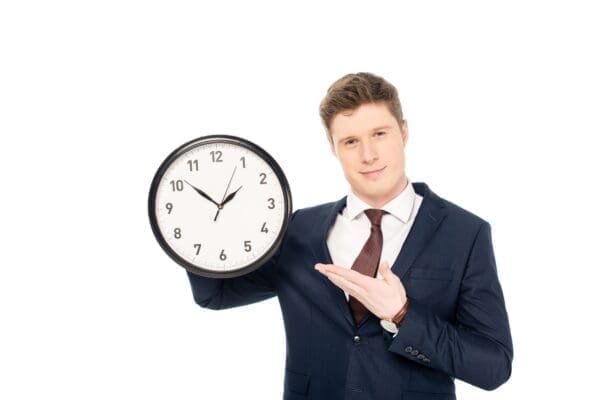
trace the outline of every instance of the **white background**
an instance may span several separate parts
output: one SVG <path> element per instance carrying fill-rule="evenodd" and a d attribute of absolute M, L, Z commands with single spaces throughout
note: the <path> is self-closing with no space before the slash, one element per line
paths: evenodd
<path fill-rule="evenodd" d="M 491 222 L 497 264 L 507 303 L 515 348 L 513 375 L 506 385 L 489 393 L 457 381 L 457 394 L 463 399 L 564 398 L 595 397 L 598 350 L 596 345 L 598 245 L 597 149 L 600 78 L 598 14 L 592 1 L 533 2 L 529 1 L 378 2 L 326 1 L 319 4 L 272 2 L 120 1 L 4 1 L 0 7 L 0 214 L 1 234 L 0 285 L 0 398 L 275 399 L 281 399 L 285 350 L 283 325 L 276 299 L 228 311 L 204 310 L 194 304 L 185 272 L 165 255 L 153 237 L 147 217 L 147 195 L 154 172 L 171 150 L 188 140 L 206 134 L 232 134 L 245 137 L 267 149 L 283 167 L 292 187 L 295 209 L 339 199 L 348 188 L 336 159 L 329 152 L 317 108 L 329 84 L 348 72 L 370 71 L 384 77 L 398 87 L 410 131 L 407 152 L 407 175 L 414 181 L 424 181 L 438 194 Z"/>

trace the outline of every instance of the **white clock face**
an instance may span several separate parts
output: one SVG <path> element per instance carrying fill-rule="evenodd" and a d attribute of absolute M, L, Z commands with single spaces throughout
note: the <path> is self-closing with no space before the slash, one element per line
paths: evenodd
<path fill-rule="evenodd" d="M 283 228 L 286 217 L 286 192 L 276 173 L 264 159 L 248 148 L 236 143 L 222 141 L 202 144 L 192 148 L 181 154 L 168 166 L 158 184 L 155 197 L 155 214 L 158 227 L 166 243 L 179 257 L 201 269 L 219 273 L 235 271 L 252 264 L 266 254 L 273 246 Z"/>

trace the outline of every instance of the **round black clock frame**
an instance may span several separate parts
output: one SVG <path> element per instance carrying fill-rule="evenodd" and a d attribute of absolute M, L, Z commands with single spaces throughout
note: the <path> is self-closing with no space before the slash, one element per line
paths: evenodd
<path fill-rule="evenodd" d="M 194 274 L 210 278 L 232 278 L 247 274 L 259 268 L 274 255 L 283 241 L 292 213 L 292 198 L 289 184 L 282 170 L 272 156 L 259 146 L 243 138 L 229 135 L 208 135 L 191 140 L 176 148 L 161 164 L 153 178 L 148 197 L 148 211 L 151 227 L 155 237 L 162 249 L 178 264 Z M 192 264 L 177 254 L 168 244 L 159 228 L 156 216 L 156 196 L 161 179 L 171 164 L 181 156 L 193 148 L 206 145 L 213 143 L 227 143 L 241 146 L 253 152 L 265 161 L 274 172 L 283 190 L 284 208 L 284 217 L 281 229 L 276 239 L 264 254 L 250 264 L 235 270 L 221 272 L 202 268 Z"/>

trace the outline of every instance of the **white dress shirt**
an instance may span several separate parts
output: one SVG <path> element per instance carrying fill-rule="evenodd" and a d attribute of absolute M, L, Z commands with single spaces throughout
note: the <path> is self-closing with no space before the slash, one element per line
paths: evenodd
<path fill-rule="evenodd" d="M 350 269 L 369 237 L 371 228 L 371 223 L 363 210 L 373 208 L 359 198 L 350 190 L 346 202 L 346 206 L 340 214 L 338 214 L 327 236 L 327 244 L 333 263 Z M 388 212 L 382 216 L 381 227 L 383 238 L 383 244 L 380 263 L 386 260 L 391 267 L 398 256 L 413 223 L 423 198 L 415 192 L 410 181 L 407 177 L 408 183 L 404 190 L 397 196 L 380 208 Z M 377 271 L 377 278 L 382 279 L 381 274 Z M 348 302 L 349 296 L 345 291 L 345 297 Z"/>

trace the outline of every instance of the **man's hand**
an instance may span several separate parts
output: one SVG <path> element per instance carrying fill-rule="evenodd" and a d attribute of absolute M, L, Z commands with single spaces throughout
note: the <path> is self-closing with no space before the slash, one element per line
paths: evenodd
<path fill-rule="evenodd" d="M 379 266 L 379 271 L 383 279 L 372 278 L 353 270 L 332 264 L 325 264 L 319 263 L 315 264 L 315 269 L 327 276 L 329 280 L 341 289 L 358 300 L 370 311 L 380 319 L 390 319 L 396 315 L 401 309 L 406 301 L 406 294 L 405 289 L 401 281 L 391 270 L 386 260 Z"/>

